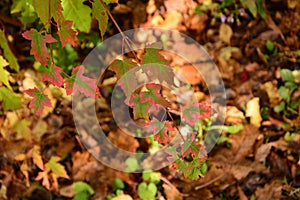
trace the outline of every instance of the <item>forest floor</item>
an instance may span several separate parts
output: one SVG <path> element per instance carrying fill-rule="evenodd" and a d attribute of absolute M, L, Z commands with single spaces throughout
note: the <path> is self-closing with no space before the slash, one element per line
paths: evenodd
<path fill-rule="evenodd" d="M 242 6 L 240 2 L 223 8 L 201 10 L 204 0 L 153 0 L 145 1 L 135 0 L 123 1 L 119 0 L 119 4 L 111 7 L 112 13 L 123 31 L 140 27 L 156 27 L 179 31 L 191 37 L 205 48 L 218 67 L 225 86 L 226 98 L 226 112 L 225 125 L 242 125 L 243 129 L 234 134 L 224 130 L 218 143 L 208 155 L 207 165 L 208 169 L 204 176 L 192 181 L 186 178 L 176 171 L 168 167 L 159 170 L 161 179 L 157 186 L 156 199 L 180 200 L 231 199 L 253 200 L 290 199 L 300 199 L 300 72 L 300 1 L 286 0 L 264 1 L 265 19 L 258 15 L 254 17 L 248 9 Z M 77 133 L 72 114 L 72 102 L 70 97 L 58 95 L 52 92 L 52 100 L 56 102 L 56 107 L 47 111 L 41 118 L 34 116 L 28 108 L 17 112 L 3 112 L 0 116 L 0 199 L 43 199 L 72 199 L 75 194 L 70 186 L 77 181 L 87 182 L 94 192 L 90 199 L 104 199 L 109 195 L 114 194 L 114 199 L 139 199 L 137 188 L 143 180 L 141 174 L 120 172 L 104 165 L 93 157 L 84 147 Z M 20 63 L 23 75 L 16 78 L 15 85 L 29 86 L 39 74 L 26 59 L 29 44 L 20 36 L 22 32 L 17 19 L 0 14 L 0 20 L 4 21 L 8 32 L 12 31 L 15 39 L 13 50 Z M 109 101 L 99 101 L 101 109 L 98 113 L 101 125 L 108 133 L 108 138 L 124 149 L 134 152 L 148 144 L 127 136 L 111 124 L 112 118 Z M 37 180 L 39 169 L 36 165 L 38 162 L 22 158 L 34 154 L 38 148 L 40 150 L 42 159 L 48 161 L 56 156 L 61 158 L 59 167 L 64 166 L 67 175 L 63 178 L 50 177 L 49 190 L 42 186 L 43 182 Z M 195 76 L 195 70 L 183 64 L 178 67 L 185 69 L 180 71 L 196 92 L 199 99 L 209 99 L 209 92 L 200 76 Z M 104 39 L 118 33 L 112 23 Z M 22 126 L 18 128 L 13 126 L 20 115 L 24 116 Z M 35 143 L 29 143 L 23 139 L 27 133 L 35 138 Z M 80 52 L 78 60 L 83 60 L 89 49 L 85 49 Z M 122 181 L 120 190 L 116 191 L 116 179 Z M 288 82 L 296 85 L 292 92 Z M 84 37 L 89 38 L 95 37 L 91 34 Z M 224 13 L 221 22 L 220 12 Z M 295 78 L 288 78 L 291 73 Z"/>

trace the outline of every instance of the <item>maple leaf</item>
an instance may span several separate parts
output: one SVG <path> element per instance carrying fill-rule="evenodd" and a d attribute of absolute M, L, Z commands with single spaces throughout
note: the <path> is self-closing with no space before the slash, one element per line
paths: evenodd
<path fill-rule="evenodd" d="M 184 158 L 190 155 L 194 158 L 197 157 L 202 158 L 200 159 L 202 162 L 203 157 L 206 157 L 207 155 L 207 151 L 206 153 L 205 147 L 204 145 L 199 143 L 194 140 L 193 141 L 187 140 L 187 142 L 186 140 L 182 146 L 182 158 Z"/>
<path fill-rule="evenodd" d="M 147 128 L 148 129 L 152 131 L 153 131 L 154 136 L 154 140 L 160 143 L 161 144 L 167 144 L 170 140 L 168 133 L 169 131 L 173 131 L 174 129 L 171 122 L 169 121 L 162 121 L 164 122 L 159 121 L 155 118 L 148 123 Z"/>
<path fill-rule="evenodd" d="M 127 59 L 121 60 L 117 59 L 113 61 L 113 64 L 112 62 L 109 68 L 110 69 L 115 72 L 118 79 L 119 79 L 129 71 L 134 68 L 138 66 L 132 61 L 132 59 L 125 58 Z"/>
<path fill-rule="evenodd" d="M 161 105 L 164 107 L 166 107 L 170 106 L 169 102 L 160 94 L 161 89 L 161 85 L 153 83 L 149 83 L 151 84 L 146 84 L 146 88 L 149 90 L 145 92 L 141 92 L 140 95 L 141 99 L 141 103 L 145 103 L 146 102 L 150 103 L 150 105 L 155 106 L 156 104 L 160 104 Z"/>
<path fill-rule="evenodd" d="M 141 92 L 137 94 L 132 95 L 129 99 L 129 102 L 127 99 L 126 101 L 128 105 L 129 106 L 133 108 L 134 118 L 135 119 L 137 119 L 142 118 L 147 120 L 149 117 L 149 112 L 152 107 L 158 107 L 156 106 L 160 105 L 163 107 L 167 107 L 169 106 L 169 102 L 161 96 L 160 92 L 161 88 L 161 86 L 157 84 L 151 83 L 150 84 L 146 84 L 147 91 Z"/>
<path fill-rule="evenodd" d="M 55 40 L 50 34 L 44 34 L 43 32 L 39 32 L 35 29 L 30 29 L 30 30 L 23 33 L 22 35 L 25 39 L 30 40 L 31 40 L 31 52 L 30 50 L 31 55 L 34 55 L 35 59 L 41 63 L 42 65 L 47 66 L 49 57 L 50 57 L 49 52 L 48 54 L 46 43 L 52 43 L 56 42 L 56 38 Z"/>
<path fill-rule="evenodd" d="M 99 90 L 97 86 L 97 80 L 95 79 L 90 78 L 83 75 L 84 71 L 84 67 L 85 66 L 81 65 L 72 69 L 72 75 L 70 78 L 66 79 L 65 83 L 67 95 L 73 94 L 72 93 L 72 92 L 77 90 L 85 95 L 85 96 L 94 98 L 99 96 L 100 95 Z"/>
<path fill-rule="evenodd" d="M 146 121 L 149 117 L 149 115 L 148 111 L 151 106 L 148 102 L 141 103 L 140 96 L 140 94 L 135 94 L 130 97 L 128 105 L 129 106 L 133 108 L 134 119 L 146 119 Z"/>
<path fill-rule="evenodd" d="M 64 20 L 63 22 L 59 24 L 58 30 L 57 34 L 59 35 L 62 46 L 62 49 L 68 43 L 72 45 L 73 46 L 75 46 L 77 38 L 76 37 L 77 33 L 76 31 L 72 29 L 72 24 L 73 22 L 69 20 Z"/>
<path fill-rule="evenodd" d="M 189 125 L 193 127 L 195 124 L 199 119 L 203 119 L 211 117 L 212 113 L 212 108 L 206 103 L 202 102 L 200 103 L 195 103 L 190 107 L 184 109 L 182 115 L 182 119 Z"/>
<path fill-rule="evenodd" d="M 62 86 L 64 82 L 63 78 L 60 73 L 62 69 L 58 67 L 54 64 L 52 63 L 51 67 L 50 68 L 46 68 L 45 71 L 43 78 L 43 81 L 49 81 L 54 85 L 58 87 Z"/>
<path fill-rule="evenodd" d="M 36 181 L 43 180 L 42 183 L 43 186 L 49 190 L 50 190 L 50 182 L 48 176 L 48 172 L 50 171 L 42 171 L 41 173 L 40 171 L 35 179 Z"/>
<path fill-rule="evenodd" d="M 29 89 L 24 91 L 24 93 L 28 94 L 29 96 L 33 97 L 29 105 L 29 108 L 34 108 L 36 110 L 36 114 L 40 116 L 42 113 L 45 106 L 50 107 L 52 107 L 50 100 L 47 95 L 44 94 L 36 88 L 32 88 L 34 89 Z"/>
<path fill-rule="evenodd" d="M 154 48 L 147 48 L 145 54 L 143 56 L 143 64 L 156 64 L 167 65 L 171 62 L 167 60 L 159 53 L 160 49 Z"/>

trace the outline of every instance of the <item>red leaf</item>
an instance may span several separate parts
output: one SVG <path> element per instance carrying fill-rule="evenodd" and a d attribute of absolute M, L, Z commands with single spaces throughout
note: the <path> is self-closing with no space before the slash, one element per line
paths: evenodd
<path fill-rule="evenodd" d="M 73 46 L 75 46 L 77 38 L 76 37 L 77 33 L 76 31 L 72 29 L 72 24 L 73 22 L 69 20 L 66 20 L 61 23 L 58 29 L 58 35 L 59 35 L 62 46 L 63 47 L 68 43 L 69 43 Z"/>
<path fill-rule="evenodd" d="M 36 114 L 40 116 L 42 113 L 45 106 L 50 107 L 52 107 L 50 100 L 47 95 L 44 94 L 36 88 L 32 88 L 34 89 L 30 89 L 23 91 L 27 94 L 33 98 L 30 103 L 29 106 L 29 108 L 35 108 L 36 112 Z"/>
<path fill-rule="evenodd" d="M 58 87 L 62 86 L 64 82 L 63 78 L 60 73 L 62 69 L 53 64 L 52 64 L 50 68 L 48 69 L 47 67 L 45 74 L 44 72 L 43 81 L 49 81 L 54 85 Z"/>
<path fill-rule="evenodd" d="M 71 93 L 76 90 L 77 90 L 85 95 L 85 96 L 90 97 L 96 98 L 97 97 L 100 95 L 99 90 L 97 86 L 97 80 L 95 79 L 90 78 L 83 75 L 84 71 L 84 66 L 83 65 L 73 68 L 72 72 L 72 76 L 68 79 L 67 79 L 65 83 L 67 95 L 73 94 Z"/>
<path fill-rule="evenodd" d="M 57 41 L 49 34 L 44 34 L 43 32 L 39 32 L 35 29 L 30 29 L 30 30 L 23 33 L 22 35 L 25 39 L 30 40 L 31 40 L 31 52 L 30 50 L 31 55 L 34 55 L 35 59 L 41 63 L 42 65 L 47 66 L 49 57 L 50 57 L 49 52 L 48 54 L 46 43 L 52 43 Z"/>
<path fill-rule="evenodd" d="M 183 110 L 182 119 L 189 125 L 193 127 L 198 120 L 201 119 L 207 118 L 211 117 L 212 113 L 212 109 L 209 105 L 209 104 L 201 102 L 202 103 L 196 103 L 192 105 L 193 106 L 187 108 Z"/>

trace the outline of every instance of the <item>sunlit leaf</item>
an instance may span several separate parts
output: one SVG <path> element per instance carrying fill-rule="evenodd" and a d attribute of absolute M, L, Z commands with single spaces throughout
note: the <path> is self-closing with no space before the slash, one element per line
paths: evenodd
<path fill-rule="evenodd" d="M 60 20 L 62 16 L 62 8 L 61 1 L 59 0 L 41 1 L 39 0 L 32 0 L 32 4 L 36 13 L 37 13 L 42 23 L 43 23 L 48 27 L 50 26 L 49 21 L 49 19 L 54 18 L 54 19 L 56 22 L 60 21 Z"/>
<path fill-rule="evenodd" d="M 9 62 L 10 68 L 16 70 L 14 71 L 19 71 L 20 68 L 18 62 L 16 58 L 9 47 L 8 43 L 5 36 L 4 32 L 0 29 L 0 46 L 3 50 L 3 54 L 4 56 L 7 60 Z"/>
<path fill-rule="evenodd" d="M 91 23 L 91 9 L 87 6 L 83 4 L 84 0 L 64 0 L 63 2 L 62 0 L 63 11 L 63 15 L 65 19 L 73 21 L 74 25 L 73 23 L 74 28 L 79 29 L 80 31 L 88 33 L 90 31 Z"/>
<path fill-rule="evenodd" d="M 0 83 L 2 83 L 8 87 L 9 88 L 10 88 L 9 79 L 8 80 L 9 76 L 9 72 L 3 68 L 8 65 L 8 64 L 5 59 L 1 56 L 0 57 Z"/>
<path fill-rule="evenodd" d="M 12 110 L 16 110 L 22 108 L 21 102 L 21 98 L 18 96 L 17 96 L 11 91 L 8 88 L 4 87 L 0 87 L 0 101 L 2 101 L 3 105 L 2 103 L 3 108 L 5 111 Z"/>
<path fill-rule="evenodd" d="M 31 55 L 34 55 L 35 59 L 41 63 L 42 65 L 47 66 L 48 62 L 48 60 L 50 56 L 47 49 L 46 43 L 52 43 L 57 41 L 49 34 L 46 34 L 42 32 L 39 32 L 35 29 L 30 29 L 30 30 L 23 33 L 22 35 L 25 39 L 30 40 L 31 40 L 31 52 L 30 50 Z"/>

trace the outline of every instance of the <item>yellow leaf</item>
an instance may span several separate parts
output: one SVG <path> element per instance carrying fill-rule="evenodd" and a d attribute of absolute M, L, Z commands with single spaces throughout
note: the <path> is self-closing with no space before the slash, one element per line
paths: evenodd
<path fill-rule="evenodd" d="M 60 158 L 55 156 L 52 156 L 48 163 L 46 164 L 46 168 L 50 169 L 52 172 L 53 173 L 58 177 L 66 178 L 68 179 L 69 177 L 66 172 L 64 166 L 57 162 L 60 161 Z"/>
<path fill-rule="evenodd" d="M 17 122 L 14 126 L 14 131 L 16 131 L 17 135 L 16 134 L 16 139 L 18 140 L 20 139 L 31 140 L 31 131 L 29 127 L 31 123 L 31 122 L 25 119 L 22 120 Z"/>
<path fill-rule="evenodd" d="M 247 103 L 246 110 L 246 117 L 250 117 L 250 123 L 257 127 L 260 127 L 261 125 L 262 118 L 260 112 L 259 98 L 257 97 L 256 97 L 252 99 Z"/>
<path fill-rule="evenodd" d="M 228 44 L 230 44 L 230 42 L 233 32 L 230 26 L 226 24 L 222 23 L 219 30 L 219 36 L 221 40 Z"/>
<path fill-rule="evenodd" d="M 112 198 L 112 200 L 133 200 L 132 197 L 126 194 L 120 194 L 116 197 Z"/>

